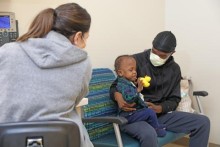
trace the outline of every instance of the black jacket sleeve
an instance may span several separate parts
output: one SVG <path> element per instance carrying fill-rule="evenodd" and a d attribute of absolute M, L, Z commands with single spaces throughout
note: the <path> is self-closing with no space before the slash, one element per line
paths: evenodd
<path fill-rule="evenodd" d="M 173 88 L 169 96 L 164 98 L 163 99 L 160 105 L 162 106 L 162 112 L 163 114 L 168 112 L 176 110 L 177 107 L 181 99 L 180 83 L 181 79 L 181 73 L 179 73 L 176 78 L 177 79 L 172 79 L 175 80 L 175 85 L 174 83 Z"/>

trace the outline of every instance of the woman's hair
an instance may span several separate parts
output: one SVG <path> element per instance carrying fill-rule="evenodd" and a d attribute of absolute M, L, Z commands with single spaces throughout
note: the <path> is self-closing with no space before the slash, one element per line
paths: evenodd
<path fill-rule="evenodd" d="M 134 57 L 130 55 L 122 55 L 118 56 L 115 60 L 114 66 L 115 70 L 116 74 L 117 73 L 121 66 L 122 61 L 125 59 L 129 59 L 130 58 L 134 59 Z"/>
<path fill-rule="evenodd" d="M 68 38 L 78 32 L 81 31 L 83 35 L 90 30 L 91 18 L 88 12 L 83 8 L 79 5 L 75 3 L 68 3 L 59 6 L 56 9 L 48 8 L 40 12 L 34 19 L 29 28 L 28 32 L 23 35 L 16 40 L 19 41 L 25 41 L 30 38 L 41 38 L 43 37 L 52 30 L 53 30 L 62 34 L 66 37 Z"/>

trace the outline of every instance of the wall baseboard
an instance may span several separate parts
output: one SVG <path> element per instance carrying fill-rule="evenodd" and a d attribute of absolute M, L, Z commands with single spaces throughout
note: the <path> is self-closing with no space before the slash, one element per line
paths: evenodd
<path fill-rule="evenodd" d="M 182 145 L 185 146 L 189 146 L 189 138 L 188 137 L 184 137 L 174 142 L 174 144 Z M 220 147 L 220 145 L 212 143 L 209 143 L 209 147 Z"/>

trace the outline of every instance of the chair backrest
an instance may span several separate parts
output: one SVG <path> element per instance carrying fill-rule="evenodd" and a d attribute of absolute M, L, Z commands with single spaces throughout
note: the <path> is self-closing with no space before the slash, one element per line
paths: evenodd
<path fill-rule="evenodd" d="M 107 68 L 96 68 L 98 69 L 93 69 L 92 76 L 92 78 L 89 85 L 89 89 L 90 91 L 87 97 L 88 99 L 88 105 L 83 106 L 82 111 L 83 109 L 82 117 L 87 118 L 101 116 L 115 116 L 117 111 L 117 108 L 115 103 L 111 100 L 110 101 L 109 93 L 109 89 L 112 83 L 115 79 L 116 77 L 113 72 L 113 71 Z M 85 123 L 85 126 L 89 134 L 91 140 L 93 140 L 106 135 L 114 132 L 112 124 L 106 123 Z"/>
<path fill-rule="evenodd" d="M 79 129 L 77 124 L 73 122 L 61 121 L 41 121 L 39 122 L 28 122 L 8 123 L 0 124 L 0 147 L 80 147 L 80 134 Z"/>

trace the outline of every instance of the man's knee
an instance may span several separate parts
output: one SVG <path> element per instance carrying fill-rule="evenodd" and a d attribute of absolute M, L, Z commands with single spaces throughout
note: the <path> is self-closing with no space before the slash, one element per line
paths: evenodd
<path fill-rule="evenodd" d="M 210 120 L 207 116 L 203 115 L 200 115 L 199 122 L 204 126 L 207 128 L 210 128 Z"/>
<path fill-rule="evenodd" d="M 139 140 L 153 140 L 157 139 L 157 135 L 154 128 L 148 124 L 148 123 L 144 121 L 139 121 L 141 122 L 134 122 L 136 123 L 129 124 L 124 127 L 122 127 L 122 131 L 127 133 L 132 136 L 138 139 Z"/>
<path fill-rule="evenodd" d="M 140 139 L 145 140 L 155 140 L 156 142 L 157 138 L 157 135 L 155 129 L 150 130 L 152 131 L 146 130 L 146 131 L 141 133 L 141 135 L 139 139 L 142 140 Z"/>
<path fill-rule="evenodd" d="M 128 124 L 122 127 L 121 126 L 122 131 L 137 139 L 138 140 L 139 140 L 141 147 L 146 147 L 148 146 L 153 147 L 157 147 L 158 145 L 157 135 L 155 129 L 146 122 L 144 121 L 138 121 L 140 122 L 131 123 L 133 124 Z"/>

